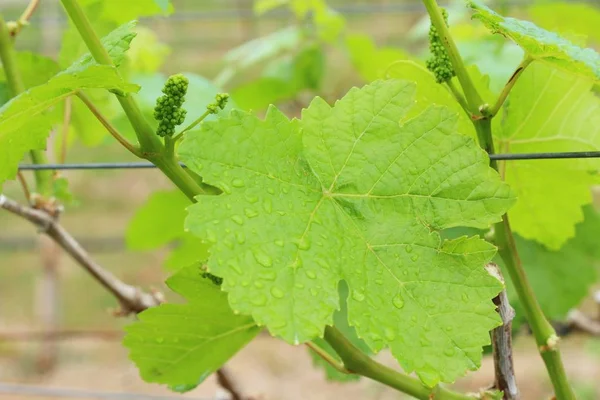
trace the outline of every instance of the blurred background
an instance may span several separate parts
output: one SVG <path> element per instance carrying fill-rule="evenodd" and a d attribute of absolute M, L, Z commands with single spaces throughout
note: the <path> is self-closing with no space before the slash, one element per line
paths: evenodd
<path fill-rule="evenodd" d="M 408 0 L 330 0 L 328 10 L 319 18 L 300 18 L 284 6 L 262 13 L 254 8 L 253 0 L 171 0 L 175 11 L 169 16 L 143 16 L 124 72 L 134 81 L 145 85 L 140 98 L 149 113 L 167 75 L 182 72 L 190 77 L 193 102 L 200 110 L 219 92 L 230 92 L 233 106 L 262 113 L 270 103 L 276 104 L 292 118 L 317 94 L 332 102 L 351 88 L 379 77 L 394 60 L 409 58 L 421 62 L 426 57 L 429 21 L 420 2 Z M 161 386 L 143 383 L 120 342 L 126 319 L 113 317 L 116 301 L 67 256 L 39 236 L 29 223 L 0 211 L 0 399 L 44 399 L 54 397 L 148 399 L 158 396 L 211 399 L 220 390 L 212 378 L 195 390 L 184 395 L 173 394 Z M 181 232 L 157 242 L 147 239 L 163 225 L 149 226 L 138 220 L 137 210 L 162 193 L 171 193 L 171 186 L 157 170 L 66 171 L 60 174 L 69 180 L 69 193 L 63 193 L 65 209 L 60 221 L 99 263 L 128 283 L 159 290 L 172 297 L 162 282 L 198 245 Z M 264 399 L 399 399 L 403 396 L 373 382 L 329 383 L 304 347 L 290 346 L 263 334 L 227 364 L 244 394 Z M 531 20 L 544 28 L 557 30 L 575 42 L 597 48 L 600 43 L 600 11 L 598 2 L 497 1 L 489 4 L 501 13 Z M 465 59 L 490 75 L 492 90 L 498 91 L 520 61 L 523 52 L 501 38 L 489 36 L 480 24 L 472 22 L 461 2 L 449 3 L 450 23 Z M 57 0 L 41 0 L 39 8 L 17 39 L 17 49 L 43 54 L 63 68 L 82 51 Z M 56 162 L 106 162 L 134 160 L 92 119 L 83 117 L 62 129 L 57 127 L 49 142 L 50 159 Z M 567 369 L 582 400 L 600 398 L 600 341 L 588 334 L 574 333 L 565 337 L 562 345 Z M 548 399 L 549 383 L 532 338 L 525 332 L 515 339 L 515 366 L 523 399 Z M 474 392 L 494 381 L 492 359 L 485 357 L 481 370 L 467 375 L 456 386 Z M 8 20 L 16 20 L 29 1 L 0 0 L 0 13 Z M 108 98 L 101 106 L 125 134 L 131 130 Z M 6 195 L 24 202 L 20 186 L 15 181 L 4 185 Z M 581 309 L 594 315 L 600 311 L 589 296 L 582 300 Z M 377 357 L 392 366 L 394 362 L 385 351 Z M 27 393 L 27 388 L 52 389 L 57 392 Z M 20 384 L 4 395 L 2 384 Z M 107 33 L 116 20 L 96 28 Z M 121 0 L 124 10 L 138 0 Z M 33 185 L 32 172 L 23 172 L 25 178 Z M 96 392 L 85 396 L 74 389 Z M 43 334 L 49 331 L 56 332 L 52 339 Z M 129 394 L 114 398 L 116 392 Z"/>

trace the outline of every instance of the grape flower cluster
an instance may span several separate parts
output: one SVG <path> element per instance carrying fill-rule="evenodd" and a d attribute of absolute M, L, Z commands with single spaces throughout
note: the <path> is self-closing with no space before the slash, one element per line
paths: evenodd
<path fill-rule="evenodd" d="M 169 77 L 164 86 L 162 91 L 164 94 L 157 99 L 154 111 L 154 118 L 160 122 L 157 131 L 157 135 L 163 137 L 171 137 L 175 132 L 176 126 L 180 125 L 184 122 L 187 112 L 182 106 L 185 101 L 185 96 L 187 92 L 189 82 L 187 78 L 181 74 L 177 74 Z"/>
<path fill-rule="evenodd" d="M 207 111 L 211 114 L 217 114 L 219 111 L 224 109 L 229 99 L 229 94 L 225 93 L 218 93 L 215 97 L 215 102 L 212 103 L 207 106 Z"/>
<path fill-rule="evenodd" d="M 448 81 L 455 76 L 455 72 L 448 54 L 435 27 L 432 22 L 429 33 L 429 48 L 432 56 L 426 60 L 426 66 L 434 75 L 438 83 L 443 83 Z M 444 8 L 441 9 L 446 25 L 448 25 L 448 13 Z"/>

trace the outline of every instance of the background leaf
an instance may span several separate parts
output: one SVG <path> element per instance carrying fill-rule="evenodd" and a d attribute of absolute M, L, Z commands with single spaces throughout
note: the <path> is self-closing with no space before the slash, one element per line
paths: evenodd
<path fill-rule="evenodd" d="M 524 72 L 511 92 L 501 124 L 497 125 L 497 152 L 527 153 L 573 151 L 600 151 L 600 100 L 592 91 L 593 82 L 586 78 L 554 68 L 542 63 L 534 62 Z M 599 161 L 594 159 L 571 159 L 567 160 L 546 160 L 503 162 L 499 164 L 508 183 L 518 192 L 519 200 L 516 205 L 509 213 L 515 231 L 525 238 L 536 240 L 554 250 L 560 248 L 575 232 L 574 225 L 583 219 L 581 207 L 592 202 L 590 187 L 599 180 L 597 172 L 600 166 Z"/>

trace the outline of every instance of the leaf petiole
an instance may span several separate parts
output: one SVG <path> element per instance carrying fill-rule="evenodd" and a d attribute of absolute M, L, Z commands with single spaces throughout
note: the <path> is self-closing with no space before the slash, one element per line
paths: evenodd
<path fill-rule="evenodd" d="M 336 370 L 344 374 L 353 374 L 353 372 L 347 369 L 344 364 L 339 362 L 323 349 L 314 343 L 312 342 L 307 342 L 306 345 L 309 348 L 330 365 Z"/>
<path fill-rule="evenodd" d="M 75 94 L 86 106 L 90 111 L 107 130 L 119 143 L 133 154 L 139 157 L 142 157 L 142 153 L 138 147 L 128 142 L 108 120 L 104 116 L 100 111 L 86 95 L 83 92 L 79 91 Z"/>
<path fill-rule="evenodd" d="M 533 60 L 532 58 L 526 55 L 522 62 L 519 65 L 513 73 L 505 85 L 496 102 L 494 106 L 490 108 L 486 105 L 482 106 L 480 110 L 483 115 L 487 118 L 493 118 L 500 110 L 502 106 L 506 100 L 510 92 L 516 83 L 518 79 L 527 67 Z"/>

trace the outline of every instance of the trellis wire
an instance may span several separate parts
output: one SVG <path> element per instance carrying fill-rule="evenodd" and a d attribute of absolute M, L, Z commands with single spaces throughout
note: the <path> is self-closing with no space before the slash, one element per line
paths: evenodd
<path fill-rule="evenodd" d="M 32 170 L 101 170 L 126 169 L 152 169 L 157 167 L 153 164 L 148 162 L 109 162 L 105 163 L 79 163 L 57 164 L 25 164 L 19 166 L 19 170 L 23 171 Z M 573 159 L 596 158 L 600 158 L 600 151 L 589 151 L 587 152 L 570 152 L 538 153 L 496 154 L 489 155 L 491 160 L 502 161 L 527 160 L 560 159 Z M 182 167 L 186 167 L 183 163 L 179 163 Z"/>
<path fill-rule="evenodd" d="M 66 388 L 56 388 L 16 384 L 6 384 L 0 383 L 0 394 L 7 394 L 21 396 L 36 396 L 60 398 L 94 399 L 103 400 L 181 400 L 183 397 L 148 395 L 135 393 L 113 392 L 105 392 Z M 214 398 L 186 398 L 186 400 L 214 400 Z"/>

